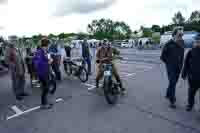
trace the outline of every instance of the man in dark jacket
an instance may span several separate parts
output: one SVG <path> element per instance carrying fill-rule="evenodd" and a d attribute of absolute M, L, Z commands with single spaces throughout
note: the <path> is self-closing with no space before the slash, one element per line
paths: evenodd
<path fill-rule="evenodd" d="M 185 60 L 184 67 L 182 73 L 182 78 L 185 80 L 187 77 L 189 85 L 188 94 L 188 100 L 187 111 L 191 111 L 194 105 L 195 97 L 196 93 L 200 87 L 200 61 L 199 63 L 200 55 L 200 34 L 198 34 L 195 38 L 195 45 L 188 53 Z"/>
<path fill-rule="evenodd" d="M 70 57 L 69 58 L 71 57 L 71 48 L 69 44 L 68 44 L 65 46 L 64 47 L 66 55 L 66 57 Z"/>
<path fill-rule="evenodd" d="M 91 75 L 91 54 L 90 50 L 89 45 L 87 42 L 87 40 L 84 40 L 84 41 L 81 46 L 81 50 L 82 56 L 86 63 L 87 63 L 87 67 L 88 69 L 87 70 L 89 75 Z"/>
<path fill-rule="evenodd" d="M 184 42 L 182 38 L 183 34 L 183 30 L 180 28 L 175 28 L 172 35 L 174 37 L 168 42 L 167 42 L 163 49 L 161 56 L 161 60 L 165 63 L 166 66 L 169 83 L 166 94 L 166 98 L 170 101 L 170 107 L 172 108 L 176 108 L 175 104 L 176 100 L 175 92 L 176 90 L 176 85 L 179 78 L 180 73 L 182 69 L 183 62 L 184 56 Z"/>

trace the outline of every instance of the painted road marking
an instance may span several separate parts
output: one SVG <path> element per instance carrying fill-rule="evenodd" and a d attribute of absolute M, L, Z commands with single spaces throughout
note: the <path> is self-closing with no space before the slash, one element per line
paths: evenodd
<path fill-rule="evenodd" d="M 17 106 L 13 106 L 11 107 L 13 111 L 17 114 L 19 114 L 23 113 L 22 109 L 21 111 Z"/>
<path fill-rule="evenodd" d="M 85 83 L 84 85 L 88 86 L 88 88 L 89 86 L 88 91 L 91 91 L 95 89 L 97 87 L 94 85 Z M 102 86 L 101 82 L 99 85 L 100 86 Z"/>
<path fill-rule="evenodd" d="M 21 111 L 20 109 L 21 112 L 19 112 L 14 115 L 7 117 L 7 120 L 9 120 L 20 116 L 28 113 L 36 110 L 40 109 L 41 106 L 37 106 L 37 107 L 32 108 L 25 111 Z M 56 103 L 63 101 L 65 101 L 61 98 L 58 98 L 56 101 Z M 17 109 L 16 107 L 15 109 Z M 13 109 L 13 108 L 12 107 L 12 109 Z M 20 110 L 18 110 L 18 111 L 19 111 Z"/>
<path fill-rule="evenodd" d="M 89 88 L 88 89 L 89 91 L 94 89 L 95 88 L 97 87 L 91 84 L 84 83 L 84 85 L 88 86 Z"/>
<path fill-rule="evenodd" d="M 126 77 L 135 76 L 136 76 L 136 73 L 129 73 L 131 74 L 127 74 Z"/>

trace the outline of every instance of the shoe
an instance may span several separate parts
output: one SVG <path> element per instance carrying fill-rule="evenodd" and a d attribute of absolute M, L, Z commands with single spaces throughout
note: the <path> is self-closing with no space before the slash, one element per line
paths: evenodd
<path fill-rule="evenodd" d="M 193 108 L 192 106 L 188 105 L 187 104 L 186 110 L 187 112 L 191 112 Z"/>
<path fill-rule="evenodd" d="M 41 107 L 39 108 L 46 110 L 47 109 L 51 109 L 53 105 L 49 104 L 44 104 L 46 105 L 41 105 Z"/>
<path fill-rule="evenodd" d="M 171 103 L 170 106 L 170 108 L 175 109 L 176 109 L 176 105 L 173 103 Z"/>
<path fill-rule="evenodd" d="M 22 96 L 18 95 L 17 97 L 16 95 L 16 100 L 21 101 L 24 99 Z"/>

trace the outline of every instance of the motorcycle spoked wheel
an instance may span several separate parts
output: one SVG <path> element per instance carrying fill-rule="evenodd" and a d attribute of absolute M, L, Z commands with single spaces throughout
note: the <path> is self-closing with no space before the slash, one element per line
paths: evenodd
<path fill-rule="evenodd" d="M 88 73 L 86 69 L 87 68 L 81 67 L 80 67 L 78 71 L 78 75 L 77 73 L 79 80 L 80 78 L 81 82 L 85 83 L 86 82 L 88 81 Z"/>
<path fill-rule="evenodd" d="M 113 105 L 117 103 L 119 96 L 120 92 L 119 94 L 119 86 L 118 88 L 115 84 L 114 85 L 112 80 L 104 80 L 104 87 L 103 85 L 104 89 L 104 92 L 105 98 L 108 104 Z"/>

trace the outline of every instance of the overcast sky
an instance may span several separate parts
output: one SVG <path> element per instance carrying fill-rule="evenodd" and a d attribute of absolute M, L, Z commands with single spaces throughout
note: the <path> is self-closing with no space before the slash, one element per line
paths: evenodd
<path fill-rule="evenodd" d="M 40 33 L 45 34 L 53 33 L 57 34 L 61 32 L 85 32 L 88 23 L 90 23 L 93 19 L 108 18 L 120 21 L 124 21 L 130 25 L 133 30 L 137 30 L 142 25 L 146 26 L 150 26 L 154 24 L 162 25 L 171 23 L 171 19 L 175 12 L 179 10 L 182 12 L 185 17 L 189 17 L 190 13 L 194 10 L 198 10 L 198 5 L 200 5 L 200 0 L 9 0 L 8 2 L 5 0 L 0 0 L 0 34 L 6 35 L 10 35 L 15 34 L 20 36 L 25 35 L 27 36 Z"/>

